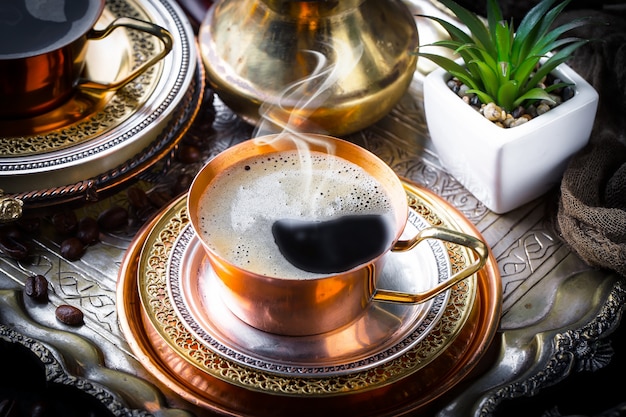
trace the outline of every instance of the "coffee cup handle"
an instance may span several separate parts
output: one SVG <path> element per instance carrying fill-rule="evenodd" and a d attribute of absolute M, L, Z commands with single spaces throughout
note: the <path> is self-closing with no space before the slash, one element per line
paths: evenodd
<path fill-rule="evenodd" d="M 114 91 L 124 86 L 136 78 L 167 55 L 172 50 L 173 44 L 173 38 L 170 32 L 156 24 L 128 17 L 122 17 L 113 21 L 105 28 L 100 30 L 92 29 L 87 35 L 88 40 L 100 40 L 105 38 L 114 30 L 120 27 L 124 27 L 144 32 L 156 37 L 162 42 L 163 47 L 159 52 L 121 79 L 108 83 L 102 83 L 85 79 L 79 80 L 77 87 L 81 89 L 101 91 Z"/>
<path fill-rule="evenodd" d="M 472 236 L 459 232 L 439 227 L 430 227 L 420 230 L 417 235 L 411 239 L 407 240 L 398 240 L 391 250 L 401 252 L 410 250 L 425 239 L 435 239 L 463 246 L 472 250 L 476 256 L 472 263 L 462 270 L 452 275 L 449 279 L 426 291 L 419 293 L 407 293 L 396 291 L 376 288 L 374 291 L 373 300 L 378 301 L 409 304 L 423 303 L 429 300 L 463 280 L 477 272 L 484 266 L 489 255 L 488 248 L 484 242 Z"/>

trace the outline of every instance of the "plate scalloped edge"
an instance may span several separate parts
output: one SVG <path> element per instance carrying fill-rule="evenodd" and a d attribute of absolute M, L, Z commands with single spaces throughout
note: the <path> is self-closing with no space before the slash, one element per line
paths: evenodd
<path fill-rule="evenodd" d="M 464 307 L 468 301 L 467 282 L 463 282 L 453 289 L 444 317 L 427 337 L 402 356 L 372 369 L 347 375 L 324 378 L 274 375 L 231 362 L 199 343 L 180 321 L 169 299 L 163 265 L 167 263 L 169 252 L 188 221 L 183 198 L 160 221 L 147 238 L 140 257 L 140 271 L 138 281 L 141 303 L 154 327 L 166 342 L 185 359 L 208 375 L 247 389 L 297 396 L 322 396 L 348 394 L 376 389 L 402 379 L 434 360 L 454 339 L 460 330 L 463 320 L 445 320 L 445 316 L 460 318 L 469 312 Z M 456 247 L 458 251 L 450 257 L 456 263 L 455 270 L 466 263 L 471 255 L 467 249 Z M 427 210 L 427 215 L 433 223 L 442 222 L 433 210 Z"/>

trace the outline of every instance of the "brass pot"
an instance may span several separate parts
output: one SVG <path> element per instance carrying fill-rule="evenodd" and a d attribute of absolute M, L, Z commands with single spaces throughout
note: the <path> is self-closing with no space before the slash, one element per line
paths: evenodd
<path fill-rule="evenodd" d="M 200 50 L 209 82 L 224 103 L 247 122 L 257 125 L 264 121 L 265 134 L 286 129 L 304 132 L 343 135 L 363 129 L 384 117 L 405 93 L 414 74 L 417 58 L 411 52 L 418 46 L 418 35 L 414 17 L 401 0 L 351 0 L 329 1 L 257 0 L 223 0 L 212 4 L 199 31 Z"/>

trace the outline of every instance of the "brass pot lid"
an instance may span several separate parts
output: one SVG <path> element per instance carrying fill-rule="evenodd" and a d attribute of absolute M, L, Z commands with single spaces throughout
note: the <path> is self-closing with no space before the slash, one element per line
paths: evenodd
<path fill-rule="evenodd" d="M 135 0 L 107 0 L 105 9 L 97 25 L 103 25 L 119 16 L 130 16 L 154 23 L 170 31 L 174 39 L 174 47 L 168 55 L 131 83 L 117 92 L 100 95 L 91 95 L 79 92 L 67 103 L 49 113 L 29 119 L 1 122 L 0 127 L 4 136 L 0 137 L 0 188 L 7 194 L 33 193 L 50 194 L 55 189 L 97 177 L 129 161 L 152 144 L 172 120 L 195 76 L 198 57 L 193 31 L 181 11 L 166 0 L 139 1 Z M 101 81 L 109 81 L 141 64 L 160 48 L 159 41 L 147 34 L 127 29 L 119 29 L 105 40 L 92 42 L 89 47 L 86 70 L 89 77 Z"/>

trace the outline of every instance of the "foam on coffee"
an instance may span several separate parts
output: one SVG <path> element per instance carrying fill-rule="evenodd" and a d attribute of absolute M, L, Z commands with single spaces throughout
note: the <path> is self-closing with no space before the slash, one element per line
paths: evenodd
<path fill-rule="evenodd" d="M 323 221 L 349 215 L 373 214 L 382 215 L 393 225 L 393 217 L 390 199 L 379 182 L 360 167 L 339 157 L 315 152 L 305 155 L 300 154 L 296 151 L 286 151 L 256 157 L 241 161 L 218 174 L 211 182 L 198 203 L 201 236 L 215 252 L 237 266 L 263 275 L 294 278 L 308 278 L 324 275 L 304 271 L 289 263 L 281 254 L 272 236 L 272 225 L 280 219 L 297 219 L 307 221 Z M 303 164 L 311 168 L 310 175 L 304 175 L 301 169 Z"/>

